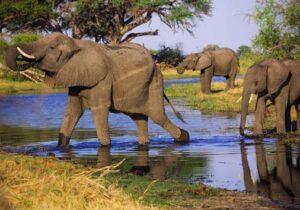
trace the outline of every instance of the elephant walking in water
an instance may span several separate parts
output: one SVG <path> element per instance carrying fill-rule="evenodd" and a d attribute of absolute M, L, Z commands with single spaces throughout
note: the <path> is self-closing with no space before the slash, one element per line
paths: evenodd
<path fill-rule="evenodd" d="M 208 94 L 211 93 L 211 82 L 213 76 L 224 76 L 227 80 L 227 85 L 226 90 L 234 88 L 234 83 L 239 67 L 239 61 L 237 56 L 233 50 L 226 48 L 220 48 L 220 49 L 209 51 L 205 51 L 201 53 L 194 53 L 187 56 L 177 67 L 177 72 L 182 75 L 186 69 L 200 70 L 201 92 Z"/>
<path fill-rule="evenodd" d="M 254 133 L 259 135 L 263 133 L 263 124 L 266 106 L 266 102 L 269 98 L 275 105 L 276 111 L 276 123 L 277 133 L 283 133 L 290 130 L 291 128 L 290 109 L 292 105 L 295 105 L 297 112 L 297 129 L 300 130 L 300 121 L 299 106 L 298 108 L 300 97 L 300 63 L 291 59 L 280 60 L 274 59 L 268 59 L 250 66 L 246 73 L 244 80 L 244 86 L 242 96 L 242 104 L 240 126 L 240 132 L 243 136 L 245 127 L 247 112 L 248 114 L 249 101 L 251 94 L 257 94 L 257 98 L 255 114 Z"/>
<path fill-rule="evenodd" d="M 108 119 L 109 111 L 114 112 L 120 112 L 129 116 L 136 124 L 139 144 L 146 144 L 149 142 L 148 135 L 148 117 L 158 124 L 171 134 L 175 141 L 189 141 L 189 134 L 184 130 L 179 128 L 170 121 L 166 115 L 164 107 L 164 100 L 163 83 L 163 78 L 161 72 L 157 69 L 149 51 L 140 45 L 127 43 L 119 46 L 113 47 L 98 44 L 91 41 L 72 39 L 60 33 L 54 33 L 38 41 L 28 44 L 19 44 L 9 47 L 7 53 L 6 60 L 8 67 L 16 71 L 22 71 L 30 67 L 35 67 L 45 72 L 46 76 L 46 82 L 54 86 L 65 86 L 69 88 L 68 98 L 68 102 L 64 118 L 63 124 L 60 130 L 58 146 L 63 147 L 68 146 L 71 135 L 76 125 L 86 108 L 92 109 L 91 110 L 98 136 L 102 145 L 110 145 L 111 143 L 109 132 Z M 19 63 L 20 56 L 24 62 Z"/>

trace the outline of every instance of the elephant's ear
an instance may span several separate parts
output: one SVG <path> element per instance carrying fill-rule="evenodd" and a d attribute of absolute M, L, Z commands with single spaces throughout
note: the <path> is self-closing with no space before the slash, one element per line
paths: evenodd
<path fill-rule="evenodd" d="M 268 92 L 269 94 L 273 94 L 277 93 L 278 90 L 282 88 L 282 87 L 289 78 L 290 77 L 290 73 L 288 69 L 282 64 L 278 61 L 274 62 L 273 62 L 267 66 L 266 70 L 267 72 L 266 76 L 267 74 L 266 80 Z"/>
<path fill-rule="evenodd" d="M 53 78 L 54 82 L 54 86 L 62 86 L 66 87 L 79 86 L 90 87 L 96 85 L 97 83 L 105 78 L 108 72 L 107 63 L 106 65 L 105 58 L 104 59 L 101 52 L 99 53 L 97 49 L 91 49 L 87 50 L 81 49 L 71 57 L 68 61 L 58 72 Z"/>
<path fill-rule="evenodd" d="M 204 53 L 200 55 L 200 57 L 197 62 L 196 65 L 195 69 L 201 70 L 207 68 L 212 65 L 212 58 L 210 54 L 211 53 Z"/>

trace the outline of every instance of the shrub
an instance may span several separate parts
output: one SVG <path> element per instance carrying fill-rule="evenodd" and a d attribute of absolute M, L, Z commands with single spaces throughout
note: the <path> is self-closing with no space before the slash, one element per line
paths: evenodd
<path fill-rule="evenodd" d="M 28 43 L 38 40 L 40 37 L 40 35 L 33 33 L 26 33 L 22 34 L 18 34 L 12 37 L 12 44 L 21 43 Z"/>
<path fill-rule="evenodd" d="M 5 40 L 1 39 L 0 40 L 0 63 L 2 64 L 4 63 L 5 53 L 9 45 L 8 44 Z"/>
<path fill-rule="evenodd" d="M 159 63 L 163 63 L 174 66 L 177 66 L 183 59 L 184 58 L 182 50 L 181 50 L 179 45 L 173 48 L 169 47 L 167 47 L 164 45 L 157 51 L 152 51 L 156 54 L 154 54 L 154 59 Z"/>

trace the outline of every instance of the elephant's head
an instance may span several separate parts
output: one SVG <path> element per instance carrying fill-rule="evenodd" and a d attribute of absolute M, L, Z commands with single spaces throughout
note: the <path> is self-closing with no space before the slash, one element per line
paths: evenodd
<path fill-rule="evenodd" d="M 201 70 L 208 67 L 212 64 L 212 58 L 210 53 L 208 52 L 204 52 L 202 53 L 194 53 L 187 56 L 177 67 L 177 73 L 182 74 L 183 74 L 186 69 L 197 70 Z"/>
<path fill-rule="evenodd" d="M 95 85 L 106 76 L 107 72 L 106 71 L 105 64 L 101 59 L 101 49 L 99 53 L 99 47 L 94 46 L 91 44 L 81 44 L 79 40 L 72 39 L 60 33 L 54 33 L 37 41 L 27 44 L 17 44 L 9 47 L 6 56 L 6 62 L 9 68 L 16 71 L 22 71 L 32 67 L 38 68 L 46 73 L 46 82 L 53 86 L 84 86 L 89 87 Z"/>
<path fill-rule="evenodd" d="M 286 83 L 290 77 L 290 73 L 288 69 L 279 61 L 275 59 L 269 59 L 264 61 L 256 63 L 249 68 L 246 73 L 244 79 L 242 98 L 241 116 L 240 125 L 240 134 L 244 136 L 244 131 L 249 105 L 249 100 L 252 94 L 258 94 L 259 96 L 272 97 L 280 92 L 281 89 Z"/>

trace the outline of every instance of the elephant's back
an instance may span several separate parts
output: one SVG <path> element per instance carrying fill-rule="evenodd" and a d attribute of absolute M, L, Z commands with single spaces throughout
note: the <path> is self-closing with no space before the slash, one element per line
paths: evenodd
<path fill-rule="evenodd" d="M 211 52 L 216 56 L 223 56 L 227 57 L 231 59 L 234 57 L 236 57 L 236 54 L 232 49 L 228 48 L 220 48 L 214 51 Z"/>
<path fill-rule="evenodd" d="M 148 90 L 154 74 L 155 68 L 155 63 L 149 51 L 140 45 L 136 44 L 129 43 L 125 43 L 109 51 L 109 56 L 113 62 L 113 66 L 110 70 L 112 74 L 111 75 L 113 79 L 113 101 L 114 109 L 118 111 L 129 112 L 129 113 L 143 108 L 145 103 L 147 103 L 148 99 Z M 145 112 L 145 110 L 140 110 L 141 114 Z"/>

